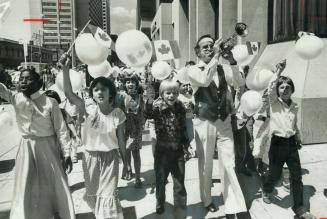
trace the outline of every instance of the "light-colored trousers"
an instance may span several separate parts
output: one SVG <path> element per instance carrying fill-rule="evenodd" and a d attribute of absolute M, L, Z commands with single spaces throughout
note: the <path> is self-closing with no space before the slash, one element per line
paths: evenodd
<path fill-rule="evenodd" d="M 198 163 L 200 186 L 200 195 L 204 206 L 208 206 L 212 201 L 211 192 L 212 178 L 213 158 L 215 145 L 217 142 L 219 160 L 222 168 L 224 171 L 224 177 L 223 181 L 224 189 L 223 195 L 225 204 L 225 214 L 233 214 L 247 211 L 247 210 L 243 194 L 241 189 L 234 169 L 235 167 L 235 161 L 233 137 L 231 125 L 231 118 L 229 115 L 224 122 L 219 119 L 214 122 L 197 118 L 194 119 L 195 137 L 198 156 Z"/>

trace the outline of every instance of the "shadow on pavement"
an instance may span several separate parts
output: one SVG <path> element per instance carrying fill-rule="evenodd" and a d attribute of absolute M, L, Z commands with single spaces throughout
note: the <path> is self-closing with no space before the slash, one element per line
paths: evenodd
<path fill-rule="evenodd" d="M 88 213 L 84 213 L 76 214 L 76 219 L 95 219 L 94 215 L 92 215 L 94 214 L 90 212 Z"/>
<path fill-rule="evenodd" d="M 238 179 L 244 196 L 247 208 L 248 209 L 250 209 L 254 200 L 261 197 L 261 193 L 259 192 L 261 187 L 261 180 L 262 180 L 258 175 L 254 174 L 251 176 L 246 176 L 242 174 L 237 174 Z"/>
<path fill-rule="evenodd" d="M 9 172 L 14 168 L 15 164 L 15 159 L 10 159 L 12 160 L 4 160 L 0 161 L 0 174 Z"/>

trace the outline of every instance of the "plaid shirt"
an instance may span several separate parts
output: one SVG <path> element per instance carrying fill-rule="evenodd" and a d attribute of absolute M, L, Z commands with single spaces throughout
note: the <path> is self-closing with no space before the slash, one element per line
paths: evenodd
<path fill-rule="evenodd" d="M 186 111 L 182 103 L 178 101 L 175 103 L 174 108 L 170 108 L 163 99 L 160 97 L 155 100 L 153 104 L 146 104 L 145 116 L 149 119 L 154 119 L 155 126 L 155 130 L 158 142 L 171 143 L 175 143 L 180 144 L 185 146 L 189 144 L 189 141 L 187 136 L 186 127 Z"/>

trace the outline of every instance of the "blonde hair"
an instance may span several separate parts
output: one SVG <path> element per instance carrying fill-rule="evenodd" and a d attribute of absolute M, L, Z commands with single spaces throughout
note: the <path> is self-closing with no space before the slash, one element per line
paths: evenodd
<path fill-rule="evenodd" d="M 179 92 L 179 86 L 178 82 L 171 79 L 167 79 L 169 80 L 163 80 L 160 85 L 159 90 L 159 95 L 162 97 L 163 92 L 169 90 L 177 90 L 175 91 Z"/>

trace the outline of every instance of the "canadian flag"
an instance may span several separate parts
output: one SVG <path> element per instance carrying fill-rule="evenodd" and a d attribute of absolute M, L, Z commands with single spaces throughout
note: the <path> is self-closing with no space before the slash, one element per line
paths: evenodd
<path fill-rule="evenodd" d="M 104 31 L 100 28 L 89 23 L 88 28 L 90 30 L 94 37 L 97 41 L 99 43 L 108 48 L 112 50 L 114 49 L 114 44 L 110 36 Z"/>
<path fill-rule="evenodd" d="M 262 43 L 258 42 L 251 42 L 247 41 L 246 44 L 248 50 L 248 54 L 251 55 L 257 55 L 259 51 L 260 47 L 260 44 Z"/>
<path fill-rule="evenodd" d="M 181 57 L 179 46 L 176 40 L 157 40 L 152 42 L 153 46 L 153 55 L 152 60 L 155 61 L 163 61 L 177 59 Z"/>

